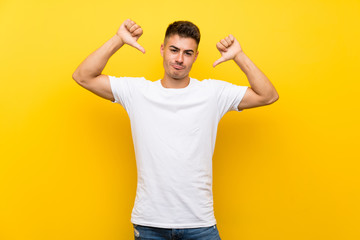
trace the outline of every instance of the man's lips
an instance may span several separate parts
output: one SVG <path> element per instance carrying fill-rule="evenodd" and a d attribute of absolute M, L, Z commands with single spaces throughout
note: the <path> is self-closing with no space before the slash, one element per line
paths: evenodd
<path fill-rule="evenodd" d="M 181 70 L 185 68 L 184 66 L 177 65 L 173 65 L 171 66 L 177 70 Z"/>

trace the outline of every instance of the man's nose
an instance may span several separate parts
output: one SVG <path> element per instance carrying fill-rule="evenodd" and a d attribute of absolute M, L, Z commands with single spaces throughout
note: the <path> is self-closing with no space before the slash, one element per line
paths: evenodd
<path fill-rule="evenodd" d="M 177 56 L 176 60 L 178 63 L 182 63 L 183 61 L 183 56 L 180 52 Z"/>

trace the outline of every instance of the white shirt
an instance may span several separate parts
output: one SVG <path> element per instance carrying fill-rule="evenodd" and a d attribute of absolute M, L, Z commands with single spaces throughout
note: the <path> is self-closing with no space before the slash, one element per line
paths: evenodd
<path fill-rule="evenodd" d="M 111 88 L 115 99 L 114 103 L 118 103 L 122 105 L 129 115 L 135 152 L 138 175 L 136 197 L 131 216 L 131 222 L 138 225 L 166 228 L 185 228 L 208 227 L 216 224 L 213 207 L 212 180 L 212 158 L 214 151 L 218 124 L 223 115 L 229 111 L 239 111 L 237 107 L 242 99 L 248 87 L 235 85 L 225 81 L 209 79 L 200 81 L 191 77 L 189 85 L 184 88 L 164 88 L 159 80 L 153 82 L 142 78 L 117 77 L 109 76 Z"/>

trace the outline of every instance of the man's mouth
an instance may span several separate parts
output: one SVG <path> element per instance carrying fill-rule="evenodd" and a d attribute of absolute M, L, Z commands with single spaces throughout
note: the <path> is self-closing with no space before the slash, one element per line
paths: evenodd
<path fill-rule="evenodd" d="M 175 68 L 177 70 L 181 70 L 185 68 L 184 66 L 176 65 L 172 65 L 174 69 Z"/>

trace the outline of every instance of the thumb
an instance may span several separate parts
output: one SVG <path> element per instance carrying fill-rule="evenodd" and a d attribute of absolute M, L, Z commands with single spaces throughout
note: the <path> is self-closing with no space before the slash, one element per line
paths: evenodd
<path fill-rule="evenodd" d="M 139 43 L 135 42 L 130 45 L 134 47 L 143 53 L 145 53 L 145 50 Z"/>
<path fill-rule="evenodd" d="M 226 60 L 222 57 L 220 58 L 213 63 L 213 67 L 214 67 L 219 64 L 225 61 Z"/>

